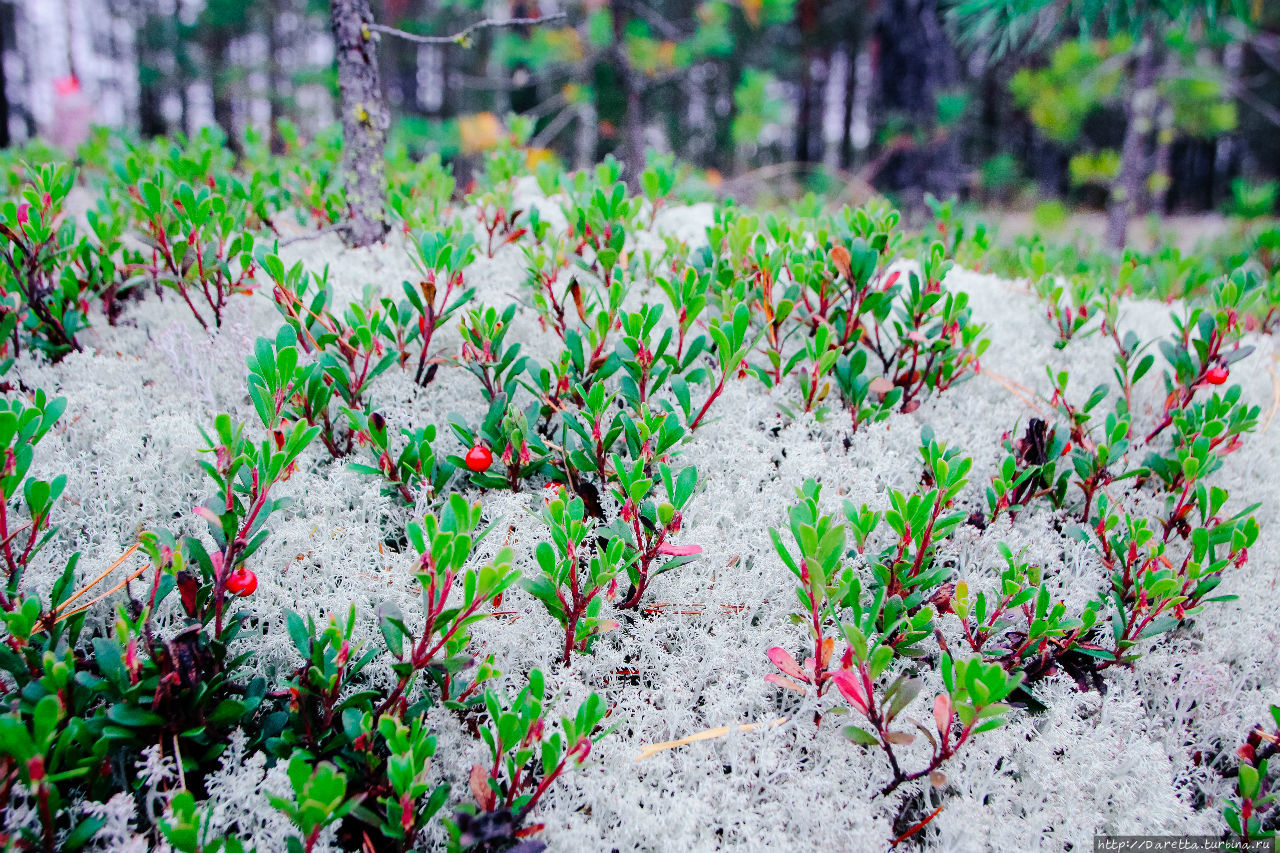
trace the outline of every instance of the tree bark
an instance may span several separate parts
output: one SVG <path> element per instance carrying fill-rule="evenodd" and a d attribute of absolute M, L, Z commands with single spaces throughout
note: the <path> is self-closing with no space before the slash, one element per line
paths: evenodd
<path fill-rule="evenodd" d="M 880 6 L 875 26 L 877 66 L 875 72 L 877 115 L 901 115 L 911 125 L 927 134 L 925 143 L 906 145 L 891 153 L 876 177 L 878 187 L 899 192 L 903 208 L 917 212 L 923 210 L 925 192 L 944 199 L 957 195 L 962 187 L 963 171 L 960 158 L 959 137 L 955 129 L 938 127 L 938 95 L 961 82 L 960 65 L 940 19 L 939 0 L 885 0 Z"/>
<path fill-rule="evenodd" d="M 1142 192 L 1145 176 L 1147 172 L 1145 142 L 1152 129 L 1156 99 L 1155 81 L 1156 71 L 1156 49 L 1154 32 L 1148 27 L 1138 48 L 1134 77 L 1125 106 L 1126 124 L 1122 146 L 1120 173 L 1112 189 L 1108 213 L 1107 240 L 1111 247 L 1121 251 L 1126 245 L 1128 224 Z"/>
<path fill-rule="evenodd" d="M 574 138 L 574 168 L 580 170 L 588 169 L 595 163 L 598 144 L 598 127 L 599 119 L 596 109 L 594 97 L 584 98 L 578 106 L 578 122 L 577 131 Z"/>
<path fill-rule="evenodd" d="M 1162 100 L 1156 115 L 1156 145 L 1153 171 L 1150 190 L 1151 209 L 1156 213 L 1162 215 L 1166 213 L 1169 191 L 1172 184 L 1172 150 L 1175 133 L 1173 126 L 1173 108 L 1167 101 Z"/>
<path fill-rule="evenodd" d="M 625 2 L 614 1 L 611 5 L 613 32 L 612 52 L 616 63 L 616 69 L 622 83 L 625 100 L 625 110 L 623 119 L 621 151 L 624 164 L 624 179 L 633 190 L 639 189 L 639 178 L 644 168 L 644 150 L 641 84 L 626 54 L 625 31 L 629 16 Z"/>
<path fill-rule="evenodd" d="M 286 4 L 280 0 L 268 0 L 266 19 L 263 23 L 268 47 L 267 66 L 267 96 L 269 108 L 269 144 L 271 152 L 279 154 L 284 152 L 284 143 L 278 126 L 286 114 L 284 100 L 285 76 L 280 56 L 282 52 L 280 24 Z"/>
<path fill-rule="evenodd" d="M 215 123 L 221 128 L 226 138 L 226 146 L 239 155 L 241 147 L 234 120 L 234 100 L 227 79 L 231 65 L 230 48 L 231 39 L 230 34 L 215 22 L 208 44 L 210 67 L 210 83 L 212 91 L 212 106 Z"/>
<path fill-rule="evenodd" d="M 11 11 L 6 7 L 0 5 L 0 24 L 4 24 L 0 29 L 0 148 L 7 148 L 11 143 L 9 128 L 9 120 L 10 110 L 7 95 L 4 57 L 7 49 L 7 39 L 4 35 L 13 31 L 8 17 Z"/>
<path fill-rule="evenodd" d="M 368 0 L 331 0 L 331 22 L 336 45 L 344 146 L 342 167 L 349 215 L 346 239 L 350 246 L 366 246 L 381 240 L 388 230 L 385 214 L 386 186 L 385 163 L 385 142 L 390 120 L 380 84 L 373 33 L 366 26 L 372 19 Z"/>
<path fill-rule="evenodd" d="M 814 70 L 818 55 L 816 42 L 818 23 L 818 5 L 816 0 L 801 0 L 796 9 L 796 25 L 802 44 L 800 94 L 796 124 L 795 160 L 806 163 L 816 161 L 819 157 L 821 133 L 814 133 L 816 123 L 820 129 L 821 108 L 817 103 L 822 100 L 815 89 L 820 89 L 822 85 L 815 77 Z"/>

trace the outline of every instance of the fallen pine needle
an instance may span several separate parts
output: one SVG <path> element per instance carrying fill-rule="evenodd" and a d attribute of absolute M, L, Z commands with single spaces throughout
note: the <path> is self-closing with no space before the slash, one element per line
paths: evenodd
<path fill-rule="evenodd" d="M 103 580 L 115 569 L 127 560 L 138 547 L 138 542 L 131 546 L 96 578 L 62 603 L 53 612 L 59 613 Z"/>
<path fill-rule="evenodd" d="M 772 728 L 787 722 L 788 717 L 781 717 L 765 723 L 751 723 L 734 726 L 722 726 L 706 730 L 675 740 L 645 746 L 634 761 L 640 761 L 664 751 L 691 744 L 696 742 L 724 737 L 734 731 L 745 732 L 760 728 Z"/>
<path fill-rule="evenodd" d="M 1042 413 L 1040 406 L 1034 401 L 1034 392 L 1029 388 L 987 368 L 983 368 L 979 373 L 990 378 L 1000 384 L 1027 406 L 1038 413 Z"/>
<path fill-rule="evenodd" d="M 113 587 L 84 604 L 67 611 L 58 613 L 55 624 L 65 621 L 88 609 L 97 603 L 109 597 L 124 588 L 129 583 L 141 575 L 148 568 L 149 564 L 145 563 Z M 44 630 L 44 626 L 40 625 L 34 629 L 33 634 L 37 634 Z"/>
<path fill-rule="evenodd" d="M 90 601 L 71 610 L 60 614 L 56 621 L 60 622 L 70 618 L 123 589 L 127 584 L 141 575 L 147 569 L 148 565 L 144 564 L 115 586 Z"/>
<path fill-rule="evenodd" d="M 1266 366 L 1272 380 L 1273 392 L 1273 397 L 1272 404 L 1266 418 L 1260 433 L 1266 433 L 1269 429 L 1276 414 L 1278 405 L 1280 407 L 1280 377 L 1276 373 L 1274 362 L 1280 360 L 1280 356 L 1273 356 L 1273 364 Z"/>

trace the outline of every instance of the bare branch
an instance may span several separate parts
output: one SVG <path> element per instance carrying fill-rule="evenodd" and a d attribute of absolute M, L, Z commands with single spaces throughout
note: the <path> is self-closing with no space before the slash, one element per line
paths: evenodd
<path fill-rule="evenodd" d="M 299 242 L 320 238 L 328 234 L 340 232 L 351 229 L 351 225 L 347 222 L 338 222 L 321 228 L 317 230 L 291 236 L 277 242 L 277 247 L 280 248 Z"/>
<path fill-rule="evenodd" d="M 404 39 L 417 44 L 438 45 L 456 44 L 464 46 L 468 45 L 472 34 L 483 29 L 538 25 L 567 18 L 566 12 L 559 12 L 554 14 L 533 18 L 483 19 L 450 36 L 422 36 L 384 25 L 372 23 L 367 25 L 370 30 Z"/>
<path fill-rule="evenodd" d="M 641 0 L 637 0 L 629 4 L 634 11 L 662 34 L 668 40 L 677 41 L 682 38 L 682 34 L 678 28 L 651 6 Z"/>
<path fill-rule="evenodd" d="M 1264 119 L 1275 126 L 1280 127 L 1280 110 L 1242 85 L 1231 86 L 1231 93 L 1240 101 L 1253 109 Z"/>
<path fill-rule="evenodd" d="M 581 115 L 581 108 L 575 105 L 569 105 L 556 114 L 546 125 L 530 142 L 530 147 L 537 148 L 544 147 L 554 138 L 574 119 Z"/>

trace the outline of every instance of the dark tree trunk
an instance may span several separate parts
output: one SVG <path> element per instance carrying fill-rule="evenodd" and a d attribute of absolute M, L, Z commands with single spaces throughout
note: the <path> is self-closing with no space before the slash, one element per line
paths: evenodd
<path fill-rule="evenodd" d="M 267 18 L 264 23 L 265 33 L 268 46 L 267 67 L 267 96 L 269 107 L 269 141 L 271 152 L 279 154 L 284 152 L 284 142 L 279 130 L 279 123 L 285 117 L 284 90 L 285 86 L 284 73 L 280 57 L 282 52 L 280 24 L 286 4 L 283 0 L 271 0 L 267 5 Z"/>
<path fill-rule="evenodd" d="M 1138 48 L 1133 81 L 1125 104 L 1126 124 L 1121 153 L 1120 173 L 1112 191 L 1108 214 L 1107 241 L 1114 249 L 1123 249 L 1126 242 L 1129 219 L 1135 211 L 1147 173 L 1145 144 L 1152 128 L 1156 99 L 1155 80 L 1157 64 L 1154 33 L 1148 28 Z"/>
<path fill-rule="evenodd" d="M 386 183 L 384 151 L 389 118 L 379 79 L 375 40 L 367 25 L 372 19 L 368 0 L 331 0 L 331 19 L 337 54 L 341 117 L 344 139 L 343 172 L 349 215 L 346 239 L 350 246 L 365 246 L 380 241 L 388 231 L 385 215 Z"/>
<path fill-rule="evenodd" d="M 616 71 L 622 83 L 625 105 L 623 120 L 621 150 L 624 163 L 624 176 L 627 183 L 633 190 L 639 188 L 639 177 L 644 168 L 643 116 L 642 112 L 641 83 L 626 54 L 625 41 L 625 31 L 630 15 L 625 3 L 615 0 L 611 5 L 613 32 L 612 52 Z"/>
<path fill-rule="evenodd" d="M 869 80 L 859 79 L 859 68 L 869 59 L 868 24 L 874 6 L 874 2 L 858 3 L 851 8 L 842 8 L 841 20 L 844 27 L 843 50 L 847 64 L 843 96 L 842 129 L 838 155 L 838 163 L 841 169 L 851 169 L 855 159 L 854 140 L 854 126 L 860 94 L 869 91 Z"/>
<path fill-rule="evenodd" d="M 4 57 L 7 49 L 7 40 L 4 35 L 11 31 L 7 7 L 0 6 L 0 32 L 0 148 L 7 147 L 11 144 L 9 129 L 9 118 L 10 110 L 7 94 Z"/>
<path fill-rule="evenodd" d="M 812 72 L 813 64 L 807 53 L 802 59 L 802 67 L 800 86 L 800 98 L 797 115 L 795 158 L 798 162 L 810 162 L 812 158 L 812 136 L 814 105 L 814 81 Z"/>
<path fill-rule="evenodd" d="M 235 124 L 232 88 L 227 79 L 230 73 L 231 63 L 230 51 L 231 39 L 229 34 L 219 26 L 210 39 L 209 50 L 212 63 L 210 76 L 212 91 L 212 106 L 215 123 L 220 127 L 225 135 L 227 146 L 238 154 L 241 149 L 239 135 Z"/>
<path fill-rule="evenodd" d="M 821 101 L 822 82 L 814 78 L 814 69 L 818 56 L 818 50 L 815 44 L 818 25 L 818 0 L 801 0 L 797 7 L 796 21 L 802 45 L 800 85 L 801 93 L 797 118 L 795 158 L 799 162 L 812 162 L 819 159 L 820 133 L 815 133 L 815 123 L 820 129 L 822 112 Z"/>
<path fill-rule="evenodd" d="M 857 70 L 862 47 L 858 40 L 851 38 L 847 45 L 846 53 L 847 69 L 843 95 L 842 128 L 838 163 L 841 169 L 849 169 L 853 159 L 853 132 L 854 110 L 858 83 Z"/>
<path fill-rule="evenodd" d="M 876 74 L 879 114 L 900 115 L 909 125 L 927 132 L 928 138 L 924 145 L 906 144 L 885 163 L 879 183 L 886 188 L 899 191 L 908 207 L 922 208 L 925 192 L 943 198 L 955 196 L 961 188 L 960 149 L 953 130 L 938 129 L 938 94 L 959 82 L 959 64 L 941 21 L 938 0 L 887 0 L 880 6 L 876 29 L 878 52 Z"/>

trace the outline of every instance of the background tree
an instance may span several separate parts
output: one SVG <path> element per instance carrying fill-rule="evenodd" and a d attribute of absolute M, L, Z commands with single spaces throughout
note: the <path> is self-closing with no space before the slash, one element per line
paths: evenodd
<path fill-rule="evenodd" d="M 1128 225 L 1152 171 L 1148 153 L 1161 98 L 1157 83 L 1168 47 L 1165 33 L 1197 31 L 1230 32 L 1225 20 L 1249 24 L 1257 7 L 1238 0 L 1211 0 L 1207 2 L 1182 2 L 1178 0 L 1125 0 L 1116 3 L 1103 0 L 1020 0 L 1016 3 L 993 0 L 958 0 L 950 9 L 950 20 L 963 47 L 997 58 L 1006 52 L 1036 50 L 1063 34 L 1127 40 L 1131 47 L 1122 53 L 1122 94 L 1123 134 L 1115 179 L 1111 185 L 1108 207 L 1107 240 L 1115 248 L 1125 247 Z"/>
<path fill-rule="evenodd" d="M 73 14 L 82 4 L 2 0 L 3 50 L 10 129 L 19 141 L 48 128 L 54 85 L 73 58 L 92 103 L 127 103 L 121 123 L 148 136 L 219 125 L 234 146 L 250 131 L 280 150 L 290 140 L 307 143 L 336 118 L 378 150 L 370 122 L 387 122 L 383 142 L 416 158 L 438 153 L 450 166 L 464 191 L 481 148 L 496 141 L 510 112 L 533 120 L 529 147 L 581 168 L 613 153 L 633 178 L 650 147 L 698 168 L 705 187 L 741 197 L 793 198 L 809 189 L 847 200 L 861 196 L 869 184 L 906 209 L 922 210 L 926 193 L 1015 206 L 1060 196 L 1087 210 L 1107 206 L 1113 243 L 1120 244 L 1130 215 L 1147 209 L 1201 211 L 1229 203 L 1236 179 L 1257 183 L 1280 177 L 1280 7 L 1276 3 L 1061 0 L 557 0 L 564 18 L 541 25 L 472 30 L 462 51 L 450 36 L 485 18 L 540 18 L 551 5 L 533 0 L 367 0 L 370 38 L 337 51 L 330 0 L 106 0 L 112 20 Z M 368 192 L 352 195 L 367 239 L 375 239 L 382 195 L 367 169 Z M 368 118 L 342 109 L 340 69 L 378 77 L 358 98 Z M 75 52 L 62 49 L 62 34 L 75 31 Z M 136 38 L 118 37 L 127 20 Z M 352 2 L 341 7 L 363 18 Z"/>

